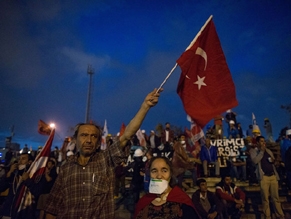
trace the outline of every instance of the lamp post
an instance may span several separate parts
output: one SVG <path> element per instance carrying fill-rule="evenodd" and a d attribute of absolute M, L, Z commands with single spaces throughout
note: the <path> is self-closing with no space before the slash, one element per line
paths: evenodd
<path fill-rule="evenodd" d="M 289 120 L 289 128 L 291 128 L 291 103 L 287 105 L 281 105 L 281 109 L 284 109 L 288 111 L 290 119 Z"/>
<path fill-rule="evenodd" d="M 92 77 L 94 73 L 94 70 L 91 65 L 88 65 L 88 67 L 87 72 L 90 78 L 89 79 L 89 85 L 88 90 L 87 103 L 85 119 L 85 123 L 88 123 L 90 120 L 91 105 L 92 95 L 91 97 L 92 93 Z"/>

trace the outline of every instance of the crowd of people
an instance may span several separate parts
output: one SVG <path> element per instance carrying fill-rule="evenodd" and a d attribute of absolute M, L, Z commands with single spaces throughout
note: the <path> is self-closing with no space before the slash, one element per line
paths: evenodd
<path fill-rule="evenodd" d="M 57 218 L 99 218 L 114 219 L 115 198 L 126 195 L 125 176 L 130 174 L 132 178 L 129 191 L 134 205 L 132 213 L 132 218 L 205 218 L 209 219 L 240 218 L 245 205 L 245 194 L 242 189 L 235 185 L 236 180 L 242 180 L 255 179 L 261 189 L 264 218 L 270 218 L 269 195 L 274 203 L 276 217 L 285 218 L 279 201 L 278 186 L 279 176 L 274 155 L 266 146 L 266 141 L 273 142 L 272 134 L 268 135 L 266 140 L 261 134 L 257 125 L 253 125 L 250 135 L 244 136 L 241 126 L 236 120 L 236 114 L 230 110 L 223 116 L 214 117 L 214 125 L 208 127 L 204 137 L 200 137 L 199 141 L 193 141 L 194 136 L 186 132 L 177 134 L 171 128 L 170 123 L 166 123 L 164 128 L 160 127 L 147 136 L 144 130 L 143 134 L 146 144 L 141 144 L 136 134 L 140 127 L 149 109 L 157 104 L 160 92 L 155 90 L 148 94 L 137 113 L 126 127 L 123 133 L 115 138 L 107 137 L 107 149 L 101 150 L 102 130 L 99 126 L 89 123 L 81 123 L 76 126 L 71 143 L 75 145 L 75 149 L 66 151 L 66 159 L 59 159 L 61 151 L 57 148 L 53 150 L 47 163 L 45 173 L 38 179 L 30 179 L 27 171 L 34 158 L 27 151 L 23 151 L 16 161 L 11 160 L 5 167 L 1 178 L 0 193 L 8 189 L 8 194 L 0 207 L 0 215 L 3 219 L 16 218 L 44 218 L 48 219 Z M 223 139 L 226 133 L 223 129 L 223 120 L 228 123 L 227 139 L 244 138 L 246 146 L 247 160 L 239 161 L 229 158 L 227 168 L 222 169 L 218 160 L 218 149 L 213 143 L 213 139 Z M 13 207 L 18 200 L 19 190 L 24 183 L 32 194 L 33 205 L 21 215 Z M 287 128 L 285 136 L 281 140 L 282 149 L 286 152 L 285 165 L 288 179 L 290 180 L 290 155 L 291 130 Z M 197 190 L 190 198 L 183 183 L 186 172 L 191 173 L 193 184 Z M 206 178 L 212 176 L 221 178 L 214 193 L 208 190 Z M 214 167 L 213 174 L 210 167 Z"/>
<path fill-rule="evenodd" d="M 169 142 L 170 148 L 172 148 L 172 152 L 163 151 L 160 146 L 152 147 L 150 141 L 148 146 L 145 150 L 147 154 L 154 152 L 154 158 L 163 157 L 170 161 L 171 176 L 176 179 L 176 184 L 181 190 L 186 190 L 183 186 L 183 179 L 185 176 L 185 172 L 190 170 L 194 185 L 201 189 L 201 185 L 205 186 L 206 182 L 205 178 L 210 177 L 209 169 L 209 165 L 213 165 L 214 169 L 213 173 L 213 177 L 221 177 L 221 182 L 216 185 L 215 199 L 211 198 L 205 204 L 205 198 L 199 195 L 201 204 L 204 210 L 199 211 L 196 209 L 201 218 L 229 218 L 225 215 L 231 216 L 231 218 L 240 218 L 242 212 L 244 208 L 245 200 L 245 194 L 241 189 L 235 186 L 235 181 L 239 180 L 247 182 L 251 185 L 255 185 L 260 186 L 262 201 L 264 218 L 271 218 L 269 196 L 274 206 L 275 213 L 278 218 L 284 218 L 284 215 L 279 198 L 279 181 L 281 176 L 281 183 L 287 175 L 285 183 L 290 190 L 290 184 L 290 164 L 281 162 L 284 160 L 278 160 L 279 157 L 276 158 L 271 150 L 266 147 L 266 142 L 273 143 L 270 139 L 266 140 L 261 134 L 258 126 L 254 126 L 251 132 L 253 136 L 247 136 L 245 139 L 247 157 L 245 161 L 239 161 L 238 157 L 235 162 L 230 157 L 228 162 L 229 166 L 226 168 L 221 168 L 218 159 L 218 154 L 217 147 L 211 144 L 212 140 L 215 139 L 215 135 L 208 131 L 203 141 L 199 141 L 199 152 L 196 159 L 192 159 L 196 153 L 191 153 L 187 148 L 185 141 L 187 141 L 186 134 L 181 134 L 178 139 L 173 138 L 173 142 Z M 290 160 L 291 142 L 291 129 L 288 129 L 280 144 L 280 149 L 289 151 L 281 154 Z M 219 200 L 220 205 L 215 204 L 211 207 L 209 202 L 217 199 Z M 285 174 L 279 176 L 278 169 L 282 167 L 285 169 Z M 142 218 L 139 214 L 144 215 L 144 212 L 138 214 L 137 218 Z M 199 206 L 196 199 L 194 207 Z M 167 126 L 169 132 L 170 125 L 167 122 Z M 142 176 L 139 171 L 135 174 Z M 190 148 L 196 151 L 195 146 Z M 138 156 L 143 157 L 142 152 Z M 218 209 L 214 211 L 213 206 Z M 230 124 L 230 129 L 234 124 Z M 150 203 L 155 205 L 155 201 Z M 219 172 L 224 169 L 222 174 Z M 149 178 L 153 178 L 151 174 Z M 201 179 L 205 184 L 201 183 Z M 150 192 L 149 197 L 152 197 Z M 231 135 L 229 138 L 233 138 Z"/>

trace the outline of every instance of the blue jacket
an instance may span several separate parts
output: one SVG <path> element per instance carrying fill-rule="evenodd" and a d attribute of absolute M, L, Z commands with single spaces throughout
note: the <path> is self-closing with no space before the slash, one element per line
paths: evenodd
<path fill-rule="evenodd" d="M 212 144 L 208 149 L 206 145 L 203 145 L 201 148 L 200 154 L 200 158 L 202 162 L 205 160 L 209 162 L 213 162 L 217 161 L 217 148 L 216 146 L 212 146 Z"/>
<path fill-rule="evenodd" d="M 231 135 L 232 137 L 233 138 L 237 138 L 237 136 L 239 133 L 237 129 L 236 128 L 232 129 L 230 129 L 232 130 L 228 129 L 228 139 Z"/>

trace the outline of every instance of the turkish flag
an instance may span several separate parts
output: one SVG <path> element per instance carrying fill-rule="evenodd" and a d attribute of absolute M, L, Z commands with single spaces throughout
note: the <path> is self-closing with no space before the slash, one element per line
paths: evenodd
<path fill-rule="evenodd" d="M 202 128 L 193 121 L 191 117 L 188 115 L 187 114 L 187 119 L 191 124 L 191 130 L 188 130 L 188 128 L 185 128 L 185 131 L 193 144 L 194 146 L 196 142 L 203 137 L 204 137 L 204 133 Z"/>
<path fill-rule="evenodd" d="M 145 147 L 146 147 L 146 141 L 144 135 L 140 129 L 136 132 L 136 135 L 139 141 L 140 145 L 140 146 Z"/>
<path fill-rule="evenodd" d="M 183 103 L 186 113 L 202 128 L 212 119 L 217 115 L 222 113 L 229 109 L 238 105 L 236 98 L 235 88 L 221 45 L 211 16 L 191 43 L 190 45 L 177 61 L 182 71 L 178 85 L 177 92 Z"/>
<path fill-rule="evenodd" d="M 32 218 L 33 210 L 32 206 L 35 201 L 35 197 L 34 196 L 26 185 L 25 183 L 20 183 L 22 184 L 19 184 L 16 191 L 17 191 L 15 198 L 11 207 L 12 209 L 12 218 Z M 41 179 L 45 172 L 47 161 L 49 160 L 50 154 L 55 132 L 54 128 L 50 133 L 48 139 L 40 153 L 37 155 L 34 161 L 30 166 L 29 170 L 27 171 L 29 174 L 29 178 L 33 180 L 35 182 L 33 183 L 38 183 Z"/>
<path fill-rule="evenodd" d="M 34 161 L 30 166 L 29 170 L 28 170 L 30 179 L 31 178 L 35 178 L 37 175 L 41 175 L 43 174 L 45 170 L 46 164 L 50 156 L 51 150 L 51 148 L 53 141 L 55 133 L 55 129 L 52 129 L 52 130 L 50 133 L 49 137 L 44 146 L 40 152 L 36 157 Z"/>
<path fill-rule="evenodd" d="M 41 120 L 39 120 L 38 125 L 38 133 L 44 135 L 50 135 L 51 131 L 51 130 L 50 126 L 43 121 Z"/>

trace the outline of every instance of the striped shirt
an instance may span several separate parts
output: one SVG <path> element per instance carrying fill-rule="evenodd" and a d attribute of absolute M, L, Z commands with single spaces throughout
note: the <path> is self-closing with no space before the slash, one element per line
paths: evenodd
<path fill-rule="evenodd" d="M 96 152 L 90 159 L 86 166 L 81 166 L 77 161 L 77 156 L 72 160 L 66 163 L 62 166 L 59 174 L 48 198 L 45 209 L 46 212 L 57 216 L 57 219 L 106 219 L 114 219 L 114 203 L 113 192 L 115 176 L 114 175 L 114 167 L 124 161 L 126 157 L 122 151 L 118 140 L 106 150 Z"/>

